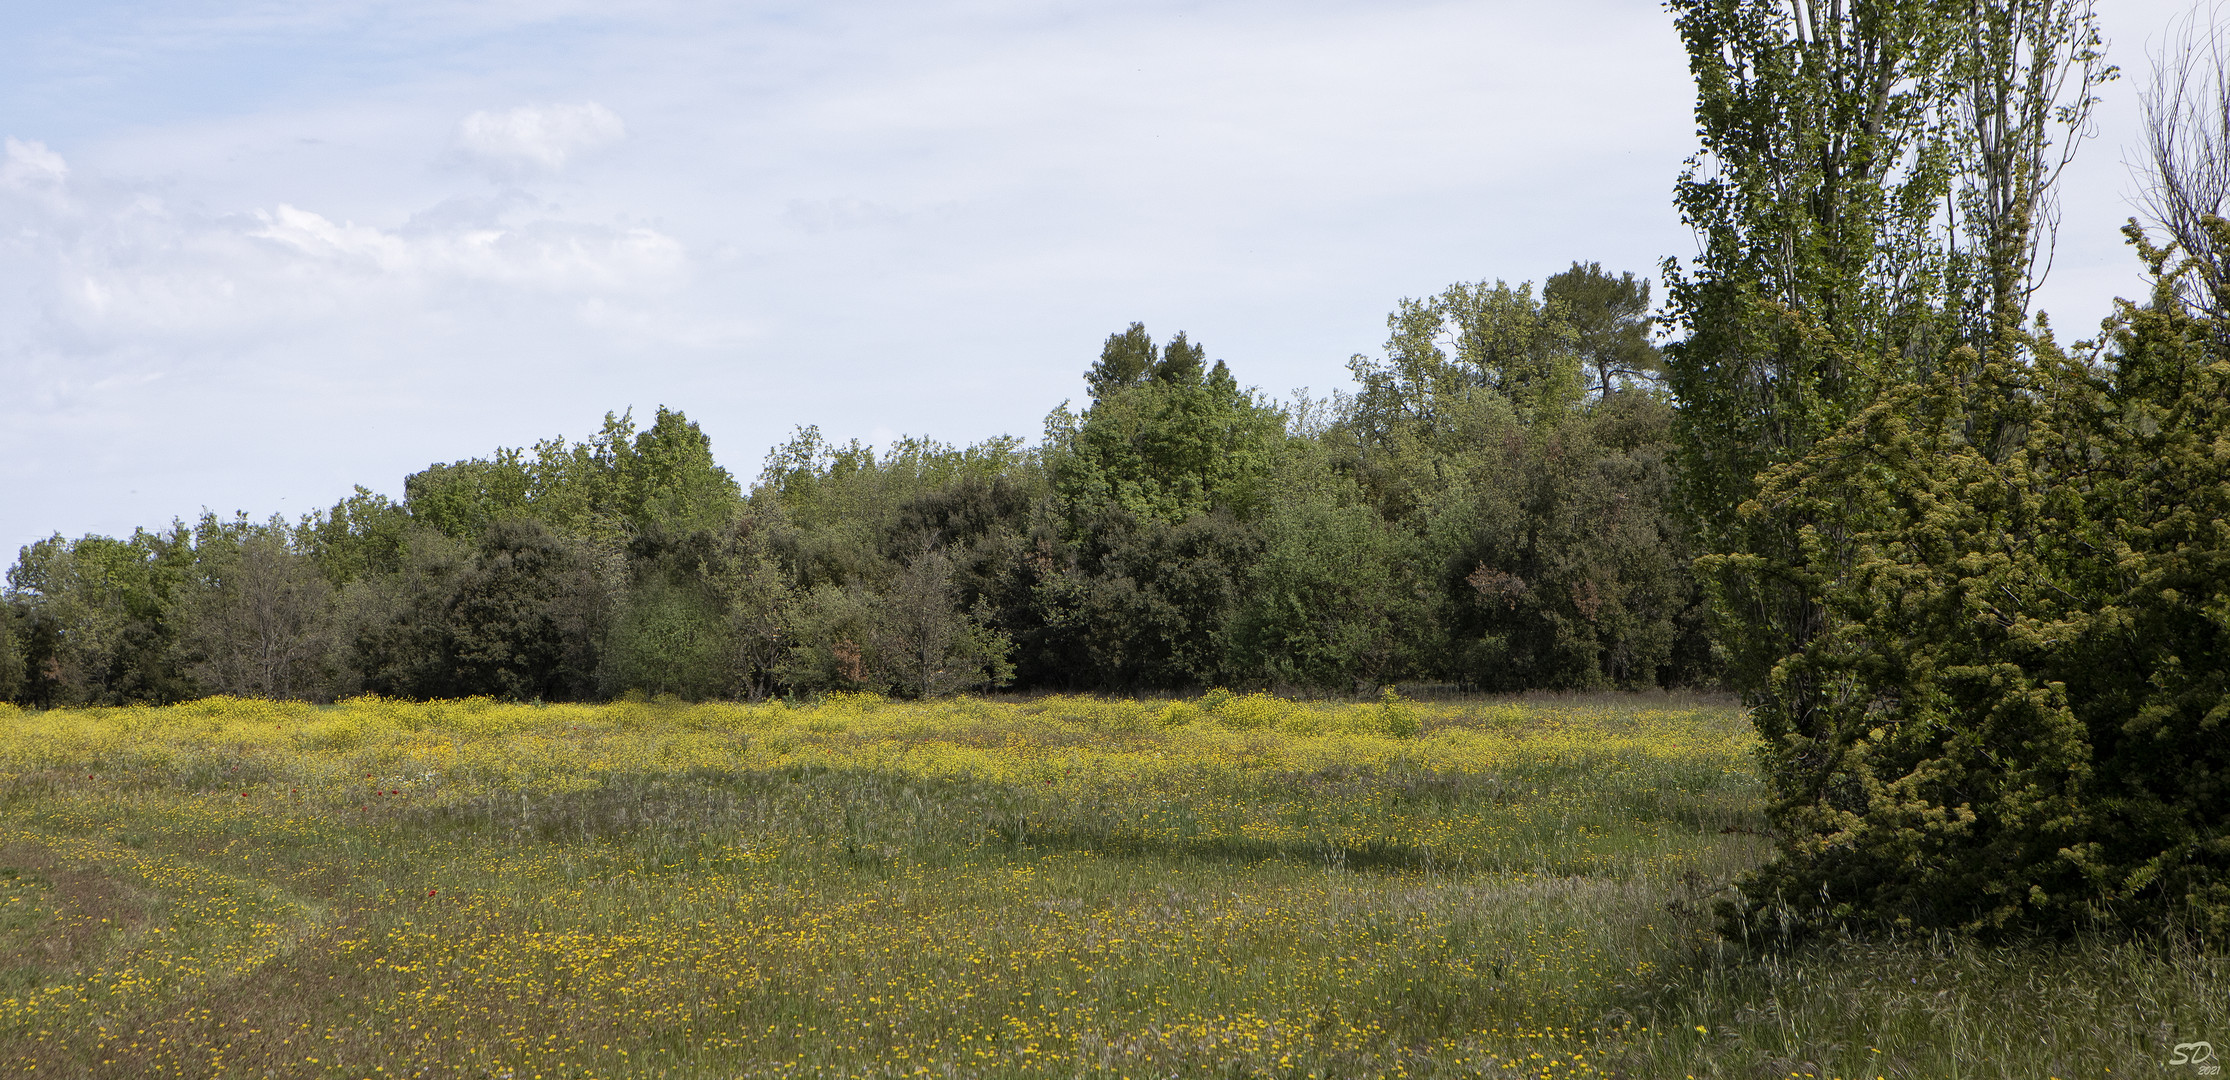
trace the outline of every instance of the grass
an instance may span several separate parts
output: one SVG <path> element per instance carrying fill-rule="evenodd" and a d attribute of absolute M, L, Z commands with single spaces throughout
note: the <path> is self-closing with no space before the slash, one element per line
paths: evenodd
<path fill-rule="evenodd" d="M 2216 956 L 2174 941 L 1992 948 L 1951 940 L 1840 943 L 1787 954 L 1748 954 L 1711 936 L 1707 906 L 1718 888 L 1764 854 L 1744 718 L 1726 704 L 1662 697 L 1319 705 L 1220 695 L 1177 703 L 1071 698 L 902 704 L 842 696 L 810 707 L 352 702 L 329 708 L 219 698 L 170 708 L 0 713 L 0 1070 L 44 1076 L 588 1077 L 593 1076 L 1937 1077 L 2158 1075 L 2174 1044 L 2230 1037 L 2230 975 Z"/>

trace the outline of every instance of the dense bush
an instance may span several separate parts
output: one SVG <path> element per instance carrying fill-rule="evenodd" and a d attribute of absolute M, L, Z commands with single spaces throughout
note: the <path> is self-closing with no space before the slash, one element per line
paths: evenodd
<path fill-rule="evenodd" d="M 2047 341 L 2023 342 L 2034 361 L 2016 365 L 1964 349 L 1930 379 L 1891 391 L 1803 460 L 1769 474 L 1748 513 L 1793 512 L 1836 520 L 1836 533 L 1814 532 L 1798 558 L 1749 562 L 1824 607 L 1830 626 L 1775 667 L 1774 679 L 1829 688 L 1802 727 L 1764 710 L 1783 854 L 1745 886 L 1770 920 L 1795 912 L 1804 922 L 2065 931 L 2102 924 L 2181 925 L 2218 940 L 2230 927 L 2230 755 L 2220 735 L 2230 713 L 2230 469 L 2230 336 L 2175 300 L 2176 275 L 2164 274 L 2149 306 L 2125 305 L 2095 357 L 2065 357 Z M 1975 439 L 1975 432 L 1999 433 L 2013 450 Z"/>
<path fill-rule="evenodd" d="M 2068 934 L 2092 926 L 2180 927 L 2217 942 L 2230 928 L 2230 816 L 2221 725 L 2230 718 L 2230 484 L 2230 362 L 2222 207 L 2230 86 L 2207 74 L 2200 102 L 2181 97 L 2206 53 L 2171 62 L 2155 88 L 2152 185 L 2168 247 L 2129 227 L 2156 286 L 2145 304 L 2122 302 L 2098 341 L 2065 353 L 2029 307 L 2053 225 L 2051 186 L 2111 71 L 2089 6 L 2029 1 L 1972 8 L 1893 4 L 1807 15 L 1761 0 L 1672 4 L 1691 55 L 1702 146 L 1677 190 L 1704 249 L 1688 267 L 1669 267 L 1673 312 L 1685 335 L 1668 350 L 1678 479 L 1719 646 L 1759 728 L 1777 857 L 1739 882 L 1726 926 L 1743 935 L 1959 929 L 1994 934 Z"/>

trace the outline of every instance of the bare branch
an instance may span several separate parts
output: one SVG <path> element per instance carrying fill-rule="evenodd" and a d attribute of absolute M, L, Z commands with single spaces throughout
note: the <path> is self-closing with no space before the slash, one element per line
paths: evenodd
<path fill-rule="evenodd" d="M 2230 312 L 2230 272 L 2220 235 L 2208 227 L 2207 219 L 2220 216 L 2230 193 L 2230 64 L 2226 64 L 2223 30 L 2215 21 L 2213 8 L 2196 8 L 2173 28 L 2163 47 L 2152 56 L 2153 78 L 2142 99 L 2147 153 L 2138 204 L 2151 223 L 2192 261 L 2195 272 L 2182 278 L 2182 299 L 2195 310 L 2217 319 Z"/>

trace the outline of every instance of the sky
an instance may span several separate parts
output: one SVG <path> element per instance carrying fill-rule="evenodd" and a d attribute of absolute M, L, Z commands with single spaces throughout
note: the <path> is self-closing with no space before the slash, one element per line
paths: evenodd
<path fill-rule="evenodd" d="M 1685 55 L 1660 4 L 1627 0 L 1419 2 L 738 2 L 511 0 L 104 3 L 0 5 L 0 553 L 53 533 L 121 535 L 210 511 L 295 517 L 363 486 L 399 498 L 407 473 L 543 438 L 593 436 L 607 411 L 679 408 L 707 430 L 719 461 L 748 485 L 771 447 L 809 423 L 837 442 L 925 435 L 958 445 L 1010 433 L 1035 441 L 1048 410 L 1084 395 L 1081 377 L 1108 334 L 1140 320 L 1160 339 L 1182 329 L 1247 383 L 1280 397 L 1347 386 L 1346 359 L 1380 350 L 1395 301 L 1470 280 L 1538 281 L 1580 259 L 1644 275 L 1696 249 L 1669 196 L 1694 137 Z M 2102 6 L 2111 59 L 2131 73 L 2108 88 L 2097 131 L 2065 178 L 2057 260 L 2039 304 L 2072 339 L 2144 285 L 2122 241 L 2146 57 L 2187 4 L 2129 0 Z"/>

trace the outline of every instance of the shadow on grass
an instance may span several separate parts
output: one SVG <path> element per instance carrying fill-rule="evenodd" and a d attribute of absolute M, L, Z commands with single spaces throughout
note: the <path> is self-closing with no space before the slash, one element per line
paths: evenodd
<path fill-rule="evenodd" d="M 541 794 L 516 792 L 412 809 L 404 819 L 420 826 L 546 842 L 604 842 L 639 849 L 644 865 L 712 872 L 749 865 L 734 858 L 735 847 L 778 849 L 790 858 L 836 858 L 862 868 L 902 861 L 935 864 L 963 861 L 990 852 L 1012 855 L 1073 852 L 1143 862 L 1244 865 L 1280 863 L 1371 873 L 1474 873 L 1519 870 L 1570 876 L 1599 870 L 1600 858 L 1575 851 L 1570 859 L 1532 845 L 1503 857 L 1476 851 L 1453 852 L 1384 835 L 1347 844 L 1324 835 L 1267 838 L 1240 834 L 1227 823 L 1195 819 L 1175 794 L 1163 801 L 1150 792 L 1078 793 L 969 777 L 920 777 L 873 770 L 795 766 L 742 773 L 613 774 L 597 788 Z M 1488 784 L 1446 799 L 1486 807 L 1504 805 L 1508 796 Z M 1151 831 L 1138 826 L 1139 813 L 1169 808 L 1176 814 Z M 1312 785 L 1299 783 L 1289 797 L 1308 802 Z M 1408 780 L 1392 780 L 1388 792 L 1399 799 Z"/>
<path fill-rule="evenodd" d="M 1220 835 L 1169 839 L 1071 828 L 1023 826 L 998 829 L 998 837 L 1011 852 L 1086 852 L 1097 855 L 1138 860 L 1243 865 L 1277 862 L 1315 864 L 1361 872 L 1473 872 L 1492 868 L 1479 865 L 1477 860 L 1453 860 L 1428 848 L 1381 840 L 1352 845 L 1310 841 L 1271 841 L 1254 838 Z"/>

